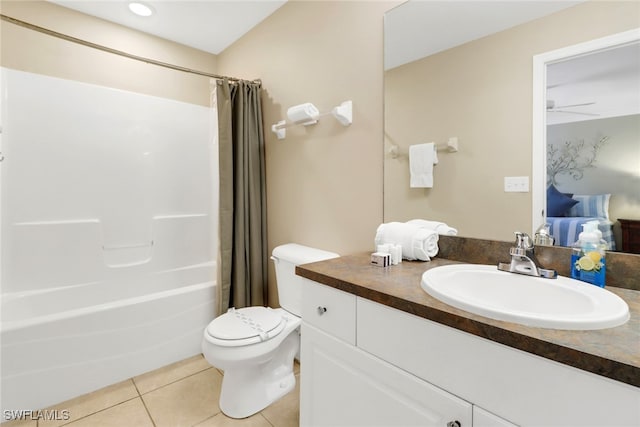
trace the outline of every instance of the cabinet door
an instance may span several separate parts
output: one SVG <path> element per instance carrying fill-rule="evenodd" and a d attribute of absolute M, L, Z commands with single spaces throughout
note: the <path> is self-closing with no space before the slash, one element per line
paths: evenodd
<path fill-rule="evenodd" d="M 516 425 L 485 410 L 477 406 L 473 406 L 473 427 L 517 427 Z"/>
<path fill-rule="evenodd" d="M 301 357 L 301 391 L 300 414 L 302 426 L 433 426 L 446 427 L 447 423 L 457 421 L 461 427 L 471 427 L 472 405 L 369 354 L 329 335 L 307 323 L 303 323 Z"/>

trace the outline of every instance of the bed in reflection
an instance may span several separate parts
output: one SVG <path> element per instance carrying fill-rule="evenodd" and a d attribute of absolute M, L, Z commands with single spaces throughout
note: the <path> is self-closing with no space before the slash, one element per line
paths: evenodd
<path fill-rule="evenodd" d="M 578 239 L 579 234 L 583 229 L 582 225 L 591 221 L 598 221 L 598 228 L 602 233 L 602 237 L 607 243 L 607 250 L 616 250 L 616 246 L 613 233 L 613 223 L 609 218 L 609 204 L 610 194 L 590 195 L 577 195 L 560 192 L 551 184 L 547 190 L 547 216 L 546 221 L 549 226 L 550 234 L 554 237 L 556 246 L 572 246 Z"/>
<path fill-rule="evenodd" d="M 579 232 L 582 232 L 582 224 L 591 221 L 597 220 L 599 229 L 602 233 L 602 237 L 607 243 L 607 250 L 615 250 L 616 248 L 612 227 L 612 223 L 609 219 L 600 217 L 547 217 L 547 223 L 550 224 L 550 234 L 555 238 L 555 245 L 560 246 L 572 246 L 578 239 Z"/>

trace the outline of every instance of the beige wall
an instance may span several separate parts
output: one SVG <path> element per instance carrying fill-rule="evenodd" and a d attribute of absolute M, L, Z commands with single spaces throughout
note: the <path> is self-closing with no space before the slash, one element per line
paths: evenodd
<path fill-rule="evenodd" d="M 261 78 L 264 84 L 264 119 L 266 136 L 269 250 L 282 243 L 295 242 L 337 252 L 343 254 L 372 249 L 375 229 L 382 220 L 383 161 L 382 156 L 383 102 L 383 13 L 400 2 L 378 2 L 290 1 L 218 57 L 134 31 L 45 2 L 1 1 L 3 14 L 73 36 L 139 55 L 192 68 L 249 79 Z M 2 66 L 208 105 L 208 79 L 164 69 L 101 52 L 18 27 L 2 21 Z M 324 113 L 348 98 L 354 103 L 353 124 L 345 128 L 331 117 L 323 118 L 317 126 L 289 128 L 286 139 L 279 142 L 269 130 L 272 123 L 284 118 L 288 107 L 304 102 L 312 102 Z M 270 303 L 276 305 L 274 270 L 270 267 Z"/>
<path fill-rule="evenodd" d="M 1 43 L 0 65 L 15 69 L 101 85 L 203 105 L 209 105 L 209 78 L 168 69 L 104 52 L 33 31 L 5 21 L 0 21 Z M 133 30 L 43 1 L 4 1 L 0 2 L 1 14 L 71 36 L 132 54 L 193 69 L 215 73 L 218 59 L 214 55 Z"/>
<path fill-rule="evenodd" d="M 261 77 L 265 91 L 263 95 L 266 136 L 269 249 L 286 242 L 295 242 L 345 254 L 372 249 L 375 229 L 383 219 L 383 14 L 401 2 L 361 1 L 291 1 L 287 3 L 218 57 L 191 49 L 43 2 L 2 2 L 2 13 L 118 49 L 191 68 L 251 79 Z M 514 229 L 530 227 L 531 194 L 503 194 L 502 177 L 508 175 L 531 175 L 531 55 L 625 29 L 637 24 L 638 3 L 595 3 L 577 7 L 513 31 L 507 37 L 495 36 L 439 55 L 428 68 L 430 75 L 449 78 L 439 83 L 439 92 L 424 98 L 430 105 L 418 122 L 435 116 L 426 138 L 444 142 L 448 136 L 459 136 L 462 150 L 454 155 L 442 154 L 436 177 L 436 188 L 417 202 L 428 207 L 424 216 L 456 223 L 469 218 L 475 219 L 460 226 L 462 234 L 509 240 Z M 59 40 L 2 22 L 2 66 L 106 85 L 208 105 L 208 79 L 132 61 Z M 278 141 L 269 126 L 284 117 L 289 106 L 312 101 L 323 113 L 348 98 L 354 102 L 354 123 L 347 129 L 328 116 L 315 126 L 288 128 L 286 140 Z M 394 218 L 394 194 L 409 186 L 401 183 L 385 193 L 385 219 Z M 270 271 L 271 305 L 277 302 L 272 267 Z"/>
<path fill-rule="evenodd" d="M 515 230 L 529 231 L 531 226 L 532 193 L 504 193 L 503 180 L 505 176 L 532 176 L 532 57 L 544 52 L 637 27 L 640 23 L 640 2 L 590 2 L 391 70 L 385 76 L 385 108 L 386 124 L 385 147 L 393 143 L 400 147 L 401 156 L 397 159 L 385 158 L 385 220 L 405 220 L 416 217 L 445 221 L 459 229 L 461 235 L 511 241 Z M 439 163 L 434 170 L 434 189 L 409 189 L 408 145 L 425 142 L 445 143 L 452 136 L 459 137 L 460 151 L 454 154 L 439 153 Z"/>
<path fill-rule="evenodd" d="M 290 1 L 219 56 L 219 69 L 221 73 L 248 78 L 261 78 L 263 82 L 264 121 L 266 132 L 268 223 L 269 250 L 283 243 L 294 242 L 343 254 L 372 250 L 376 227 L 382 222 L 383 161 L 382 156 L 383 105 L 383 14 L 398 2 Z M 316 126 L 288 128 L 286 140 L 278 140 L 270 130 L 271 124 L 285 118 L 287 107 L 311 101 L 324 113 L 349 98 L 354 103 L 353 124 L 345 128 L 331 117 L 322 118 Z M 270 303 L 275 304 L 274 269 L 270 266 Z"/>

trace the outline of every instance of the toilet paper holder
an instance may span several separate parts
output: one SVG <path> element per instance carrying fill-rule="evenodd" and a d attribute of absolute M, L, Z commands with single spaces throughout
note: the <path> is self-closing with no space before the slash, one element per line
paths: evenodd
<path fill-rule="evenodd" d="M 286 128 L 297 125 L 309 126 L 317 123 L 319 118 L 329 115 L 333 115 L 343 126 L 349 126 L 352 122 L 352 100 L 343 101 L 339 106 L 334 107 L 331 111 L 321 114 L 317 108 L 311 103 L 306 103 L 290 107 L 287 112 L 289 123 L 285 120 L 282 120 L 277 123 L 272 125 L 271 129 L 276 135 L 279 140 L 285 139 L 286 135 Z"/>

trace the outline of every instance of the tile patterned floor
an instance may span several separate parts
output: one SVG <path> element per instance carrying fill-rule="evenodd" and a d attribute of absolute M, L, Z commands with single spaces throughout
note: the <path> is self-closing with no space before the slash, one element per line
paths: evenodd
<path fill-rule="evenodd" d="M 295 370 L 297 383 L 296 389 L 263 411 L 248 418 L 237 420 L 226 417 L 220 410 L 218 404 L 222 374 L 219 370 L 210 366 L 202 356 L 199 355 L 110 386 L 92 393 L 59 404 L 49 409 L 68 410 L 71 417 L 68 421 L 13 421 L 2 423 L 1 427 L 58 427 L 62 425 L 72 427 L 297 427 L 299 423 L 299 366 L 296 362 Z"/>

